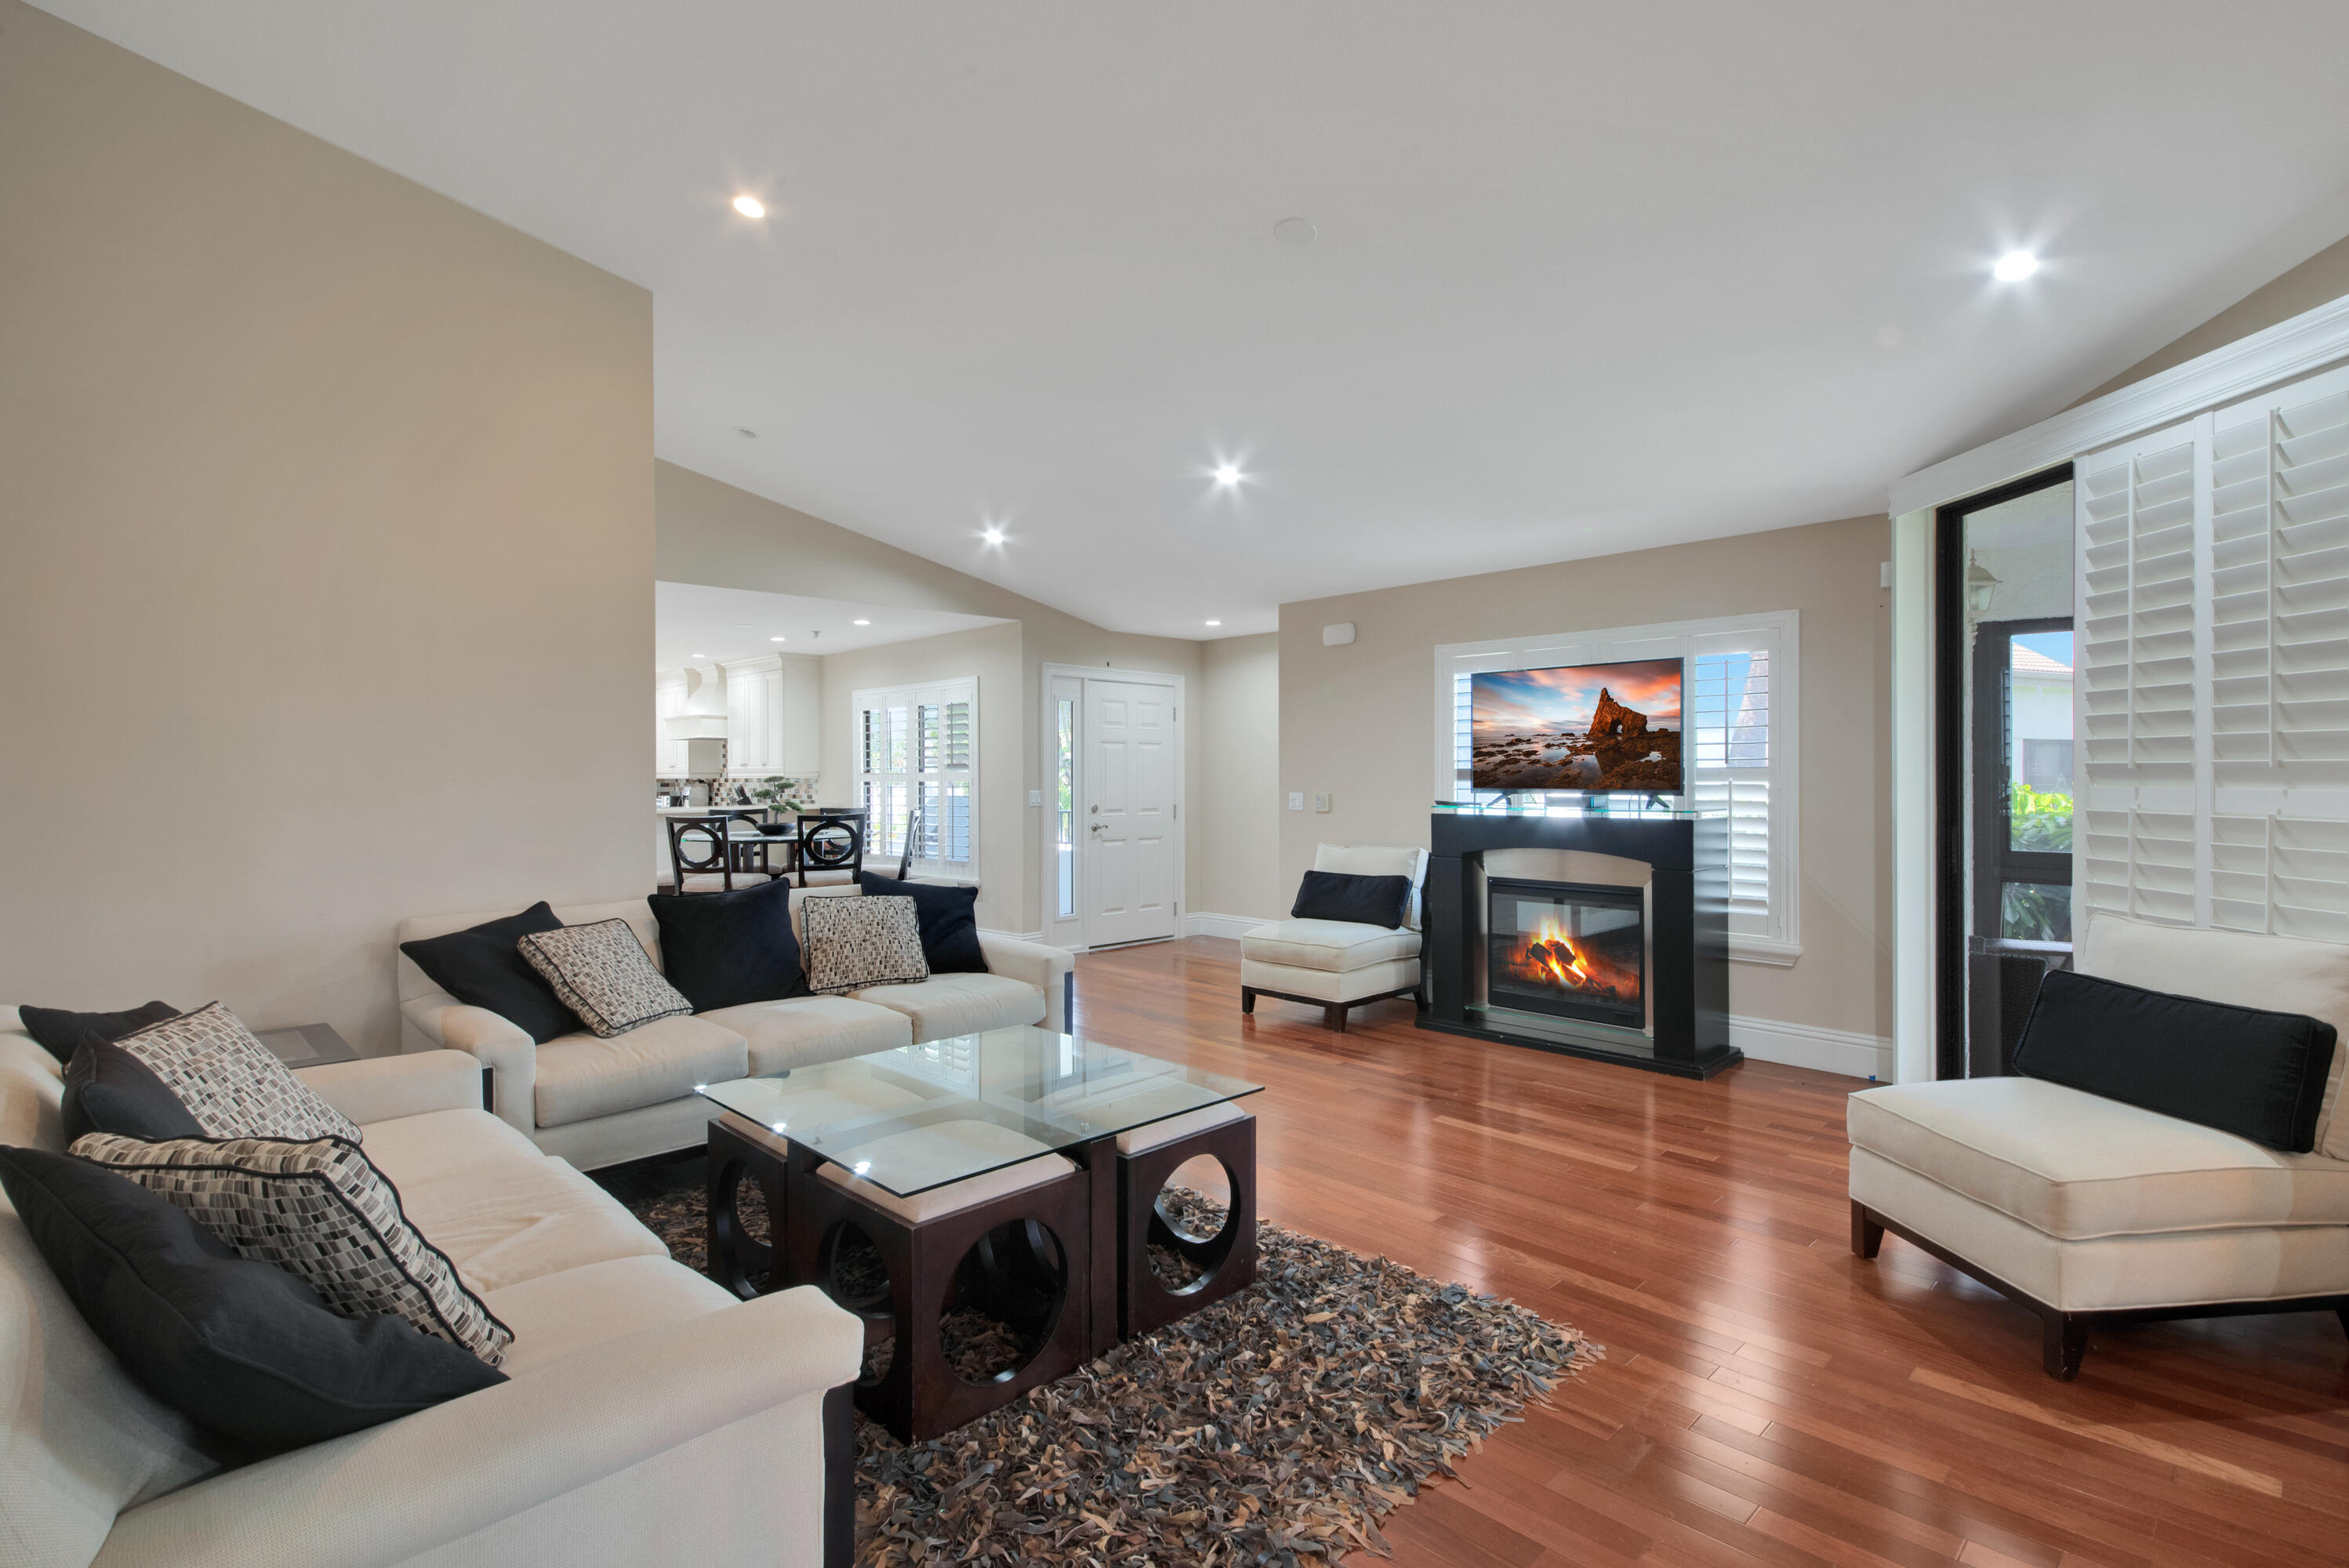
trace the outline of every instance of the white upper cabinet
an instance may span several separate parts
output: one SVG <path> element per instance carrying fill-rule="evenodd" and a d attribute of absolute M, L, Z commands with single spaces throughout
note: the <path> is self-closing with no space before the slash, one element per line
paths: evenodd
<path fill-rule="evenodd" d="M 811 657 L 778 655 L 728 666 L 725 677 L 729 772 L 735 775 L 812 776 L 817 770 L 819 681 L 817 661 Z"/>
<path fill-rule="evenodd" d="M 656 774 L 662 777 L 682 776 L 686 769 L 686 742 L 669 738 L 667 720 L 684 712 L 688 686 L 682 672 L 667 672 L 656 677 Z"/>

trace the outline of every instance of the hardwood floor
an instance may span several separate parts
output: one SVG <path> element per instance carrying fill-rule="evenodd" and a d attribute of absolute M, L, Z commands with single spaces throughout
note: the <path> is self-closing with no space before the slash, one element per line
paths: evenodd
<path fill-rule="evenodd" d="M 1859 1079 L 1754 1063 L 1703 1084 L 1417 1030 L 1407 1001 L 1362 1008 L 1343 1036 L 1321 1028 L 1317 1009 L 1264 998 L 1252 1019 L 1239 1014 L 1237 943 L 1199 938 L 1080 959 L 1078 1032 L 1258 1082 L 1260 1209 L 1267 1219 L 1513 1298 L 1600 1340 L 1608 1357 L 1460 1465 L 1461 1481 L 1434 1486 L 1384 1522 L 1399 1565 L 1965 1564 L 1970 1568 L 2349 1563 L 2349 1340 L 2331 1314 L 2223 1319 L 2096 1334 L 2076 1384 L 2042 1375 L 2037 1319 L 1893 1236 L 1873 1264 L 1849 1255 L 1843 1101 Z"/>

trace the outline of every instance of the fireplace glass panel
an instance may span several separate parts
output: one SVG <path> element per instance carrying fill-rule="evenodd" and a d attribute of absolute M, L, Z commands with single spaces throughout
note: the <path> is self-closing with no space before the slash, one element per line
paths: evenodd
<path fill-rule="evenodd" d="M 1646 946 L 1642 889 L 1493 879 L 1488 884 L 1488 992 L 1491 1004 L 1633 1029 L 1644 1028 Z"/>

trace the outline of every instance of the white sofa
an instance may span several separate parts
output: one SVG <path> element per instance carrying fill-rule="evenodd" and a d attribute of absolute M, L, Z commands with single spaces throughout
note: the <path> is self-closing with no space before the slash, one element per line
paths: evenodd
<path fill-rule="evenodd" d="M 1259 995 L 1322 1007 L 1324 1026 L 1343 1033 L 1351 1006 L 1392 997 L 1419 995 L 1422 985 L 1422 897 L 1429 851 L 1423 849 L 1323 844 L 1319 844 L 1312 870 L 1359 875 L 1402 875 L 1411 881 L 1404 925 L 1393 929 L 1359 923 L 1293 918 L 1256 926 L 1241 936 L 1242 1012 L 1253 1015 Z"/>
<path fill-rule="evenodd" d="M 247 1463 L 134 1383 L 81 1319 L 3 1196 L 0 1202 L 0 1561 L 16 1568 L 379 1568 L 395 1563 L 433 1568 L 630 1568 L 656 1561 L 712 1565 L 846 1564 L 854 1538 L 849 1394 L 863 1348 L 860 1322 L 810 1287 L 745 1301 L 668 1259 L 663 1244 L 601 1189 L 480 1108 L 480 1070 L 473 1057 L 449 1050 L 305 1068 L 303 1079 L 363 1128 L 365 1151 L 398 1187 L 408 1215 L 514 1333 L 502 1384 L 362 1432 Z M 19 1028 L 14 1007 L 0 1009 L 0 1144 L 58 1150 L 62 1067 Z"/>
<path fill-rule="evenodd" d="M 461 1004 L 438 988 L 404 953 L 397 959 L 404 1051 L 458 1049 L 474 1057 L 491 1075 L 491 1109 L 544 1151 L 586 1171 L 702 1144 L 714 1108 L 693 1092 L 697 1084 L 784 1070 L 988 1029 L 1027 1024 L 1062 1030 L 1073 957 L 1064 949 L 981 933 L 988 973 L 939 975 L 919 983 L 869 987 L 843 996 L 802 996 L 664 1019 L 607 1040 L 582 1031 L 535 1046 L 527 1032 L 495 1013 Z M 657 924 L 645 898 L 557 908 L 553 913 L 566 924 L 626 918 L 657 965 L 662 962 Z M 504 911 L 409 919 L 398 928 L 398 942 L 438 936 L 498 918 Z M 848 885 L 794 889 L 789 893 L 795 926 L 805 897 L 862 895 Z"/>
<path fill-rule="evenodd" d="M 2043 1364 L 2052 1377 L 2075 1377 L 2090 1328 L 2134 1321 L 2292 1310 L 2337 1310 L 2349 1328 L 2349 1119 L 2340 1104 L 2349 1059 L 2349 947 L 2271 936 L 2170 927 L 2097 915 L 2075 959 L 2081 973 L 2224 1003 L 2312 1015 L 2342 1030 L 2312 1153 L 2286 1153 L 2220 1130 L 2036 1078 L 2012 1077 L 1905 1084 L 1855 1093 L 1847 1103 L 1852 1250 L 1871 1258 L 1889 1229 L 2035 1311 L 2043 1320 Z"/>

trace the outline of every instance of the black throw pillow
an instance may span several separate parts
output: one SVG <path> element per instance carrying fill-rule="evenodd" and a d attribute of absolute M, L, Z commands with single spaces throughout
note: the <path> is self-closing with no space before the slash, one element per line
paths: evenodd
<path fill-rule="evenodd" d="M 2306 1016 L 2226 1005 L 2065 971 L 2045 975 L 2015 1056 L 2015 1071 L 2244 1137 L 2274 1149 L 2311 1152 L 2336 1041 L 2334 1026 Z"/>
<path fill-rule="evenodd" d="M 461 1346 L 418 1332 L 395 1315 L 347 1318 L 326 1309 L 310 1286 L 275 1265 L 241 1258 L 187 1212 L 136 1182 L 88 1161 L 40 1150 L 0 1148 L 0 1181 L 35 1244 L 92 1331 L 150 1394 L 212 1430 L 272 1449 L 292 1448 L 360 1430 L 507 1379 Z"/>
<path fill-rule="evenodd" d="M 914 901 L 922 947 L 930 973 L 987 973 L 988 969 L 975 921 L 976 887 L 906 882 L 868 872 L 859 872 L 858 883 L 865 896 L 903 896 Z"/>
<path fill-rule="evenodd" d="M 698 1012 L 808 994 L 799 946 L 789 916 L 790 884 L 779 879 L 735 890 L 705 893 L 652 894 L 648 901 L 658 925 L 665 977 Z"/>
<path fill-rule="evenodd" d="M 93 1033 L 85 1035 L 65 1073 L 61 1116 L 67 1145 L 89 1132 L 115 1133 L 151 1142 L 206 1136 L 204 1128 L 155 1071 L 132 1052 Z"/>
<path fill-rule="evenodd" d="M 80 1012 L 26 1006 L 16 1009 L 28 1033 L 60 1062 L 70 1062 L 84 1035 L 94 1033 L 109 1042 L 179 1016 L 183 1010 L 160 1001 L 153 1001 L 142 1006 L 121 1012 Z"/>
<path fill-rule="evenodd" d="M 583 1024 L 521 954 L 516 944 L 523 936 L 564 928 L 543 900 L 522 913 L 441 936 L 402 943 L 401 949 L 436 984 L 460 1003 L 488 1009 L 521 1027 L 538 1044 L 583 1030 Z"/>
<path fill-rule="evenodd" d="M 1308 870 L 1304 874 L 1289 917 L 1349 922 L 1394 929 L 1402 926 L 1407 917 L 1412 879 L 1399 875 L 1374 876 Z"/>

